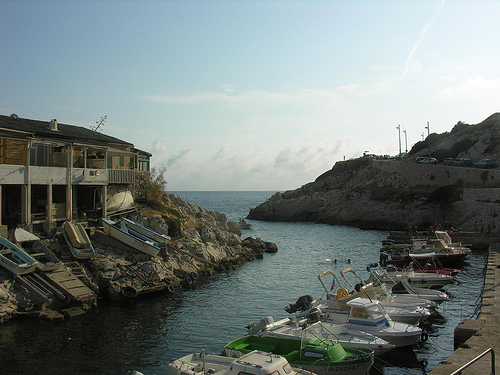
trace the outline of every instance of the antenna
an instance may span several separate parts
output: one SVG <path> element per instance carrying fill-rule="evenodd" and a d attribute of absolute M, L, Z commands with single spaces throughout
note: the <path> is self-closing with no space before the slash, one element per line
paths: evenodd
<path fill-rule="evenodd" d="M 92 126 L 90 127 L 92 131 L 96 131 L 94 132 L 101 131 L 102 133 L 102 128 L 103 128 L 107 119 L 107 115 L 106 115 L 102 117 L 101 118 L 99 121 L 96 121 L 96 126 Z"/>

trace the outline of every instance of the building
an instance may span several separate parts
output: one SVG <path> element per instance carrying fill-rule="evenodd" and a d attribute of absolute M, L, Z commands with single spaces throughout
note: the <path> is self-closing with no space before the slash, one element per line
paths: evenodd
<path fill-rule="evenodd" d="M 14 114 L 10 116 L 0 115 L 0 225 L 13 229 L 19 224 L 24 224 L 31 228 L 35 225 L 42 225 L 45 231 L 52 229 L 60 222 L 109 215 L 107 203 L 112 196 L 134 190 L 140 180 L 149 177 L 151 153 L 136 149 L 131 143 L 79 126 L 59 124 L 56 119 L 48 122 L 20 118 Z"/>

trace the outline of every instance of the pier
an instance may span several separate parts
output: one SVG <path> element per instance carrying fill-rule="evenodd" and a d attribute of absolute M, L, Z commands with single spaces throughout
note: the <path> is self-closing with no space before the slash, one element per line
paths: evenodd
<path fill-rule="evenodd" d="M 465 320 L 456 327 L 455 332 L 455 351 L 432 371 L 428 375 L 448 375 L 453 374 L 458 370 L 467 364 L 483 354 L 485 354 L 472 363 L 468 368 L 463 370 L 463 374 L 491 374 L 495 373 L 500 374 L 500 358 L 498 357 L 500 353 L 500 242 L 492 243 L 490 245 L 489 254 L 487 262 L 481 311 L 478 320 Z M 487 352 L 490 348 L 492 351 Z"/>

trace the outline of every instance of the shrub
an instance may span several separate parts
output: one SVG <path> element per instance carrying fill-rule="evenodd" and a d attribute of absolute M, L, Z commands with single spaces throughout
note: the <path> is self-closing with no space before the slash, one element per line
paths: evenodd
<path fill-rule="evenodd" d="M 167 183 L 164 178 L 164 174 L 166 171 L 166 167 L 160 167 L 159 169 L 153 168 L 151 169 L 150 178 L 142 181 L 142 187 L 144 192 L 146 204 L 153 208 L 161 208 L 163 205 L 163 199 L 166 195 L 165 191 Z"/>

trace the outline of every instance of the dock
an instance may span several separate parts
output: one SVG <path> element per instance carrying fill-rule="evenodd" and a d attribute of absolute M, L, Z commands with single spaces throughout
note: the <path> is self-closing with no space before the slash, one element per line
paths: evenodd
<path fill-rule="evenodd" d="M 456 327 L 455 332 L 455 351 L 432 371 L 428 375 L 450 375 L 476 358 L 481 357 L 469 365 L 470 366 L 462 372 L 465 374 L 490 374 L 495 373 L 500 374 L 500 256 L 500 242 L 492 243 L 491 244 L 487 261 L 481 312 L 478 320 L 465 320 Z"/>
<path fill-rule="evenodd" d="M 88 287 L 72 272 L 65 266 L 50 272 L 46 272 L 44 276 L 65 295 L 71 300 L 81 303 L 85 303 L 89 302 L 93 304 L 96 300 L 96 294 Z"/>

